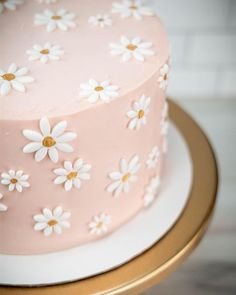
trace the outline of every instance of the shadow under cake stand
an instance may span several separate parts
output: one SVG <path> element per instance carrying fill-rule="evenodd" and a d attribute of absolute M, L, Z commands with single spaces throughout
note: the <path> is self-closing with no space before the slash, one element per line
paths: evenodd
<path fill-rule="evenodd" d="M 111 271 L 75 282 L 54 286 L 30 288 L 4 287 L 0 287 L 0 295 L 51 295 L 78 294 L 82 295 L 109 294 L 113 295 L 118 294 L 128 294 L 126 295 L 138 294 L 163 280 L 169 274 L 175 270 L 192 251 L 197 245 L 203 236 L 211 219 L 215 204 L 218 184 L 218 175 L 217 166 L 214 153 L 206 136 L 197 124 L 177 105 L 173 102 L 169 100 L 170 114 L 170 119 L 181 133 L 188 147 L 192 161 L 193 175 L 192 185 L 187 205 L 179 218 L 170 231 L 148 250 L 129 262 Z"/>

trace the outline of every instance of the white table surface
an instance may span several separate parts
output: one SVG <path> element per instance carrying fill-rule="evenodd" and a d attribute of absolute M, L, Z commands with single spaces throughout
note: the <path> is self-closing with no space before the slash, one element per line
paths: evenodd
<path fill-rule="evenodd" d="M 224 295 L 236 295 L 236 101 L 230 100 L 203 100 L 198 100 L 178 101 L 193 117 L 202 127 L 211 140 L 217 154 L 220 171 L 220 184 L 218 198 L 218 203 L 213 221 L 205 237 L 199 246 L 182 266 L 159 285 L 145 292 L 143 295 Z"/>

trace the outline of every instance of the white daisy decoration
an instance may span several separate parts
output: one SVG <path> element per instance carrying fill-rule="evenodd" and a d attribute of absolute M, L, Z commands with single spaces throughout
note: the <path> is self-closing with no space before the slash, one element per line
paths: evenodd
<path fill-rule="evenodd" d="M 62 152 L 69 153 L 73 152 L 74 150 L 72 146 L 67 143 L 77 138 L 77 134 L 73 132 L 66 132 L 67 126 L 67 121 L 62 121 L 55 125 L 52 130 L 48 119 L 43 117 L 40 121 L 40 129 L 41 133 L 36 131 L 30 130 L 23 130 L 23 136 L 32 142 L 26 145 L 23 149 L 23 153 L 35 153 L 35 158 L 36 162 L 40 162 L 48 155 L 52 162 L 57 163 L 59 158 L 58 150 Z"/>
<path fill-rule="evenodd" d="M 161 120 L 161 124 L 160 122 L 161 128 L 161 134 L 163 137 L 162 145 L 162 149 L 163 153 L 167 153 L 168 149 L 168 141 L 167 136 L 169 128 L 168 115 L 168 104 L 169 103 L 165 102 L 162 113 Z"/>
<path fill-rule="evenodd" d="M 154 169 L 156 166 L 158 162 L 160 155 L 160 150 L 158 146 L 154 146 L 148 157 L 148 161 L 147 159 L 146 164 L 148 168 L 149 169 Z"/>
<path fill-rule="evenodd" d="M 8 207 L 4 204 L 1 202 L 0 203 L 0 212 L 6 212 L 8 209 Z M 4 196 L 2 195 L 4 194 L 0 193 L 0 202 L 2 200 Z"/>
<path fill-rule="evenodd" d="M 16 10 L 17 6 L 22 4 L 25 2 L 22 0 L 1 0 L 0 3 L 0 15 L 5 9 L 13 11 L 14 10 Z"/>
<path fill-rule="evenodd" d="M 31 77 L 26 75 L 29 71 L 28 69 L 24 67 L 22 68 L 18 68 L 16 64 L 12 63 L 9 67 L 7 71 L 0 69 L 0 96 L 4 96 L 10 93 L 11 89 L 13 89 L 19 92 L 25 92 L 26 90 L 25 84 L 31 83 L 34 82 L 34 78 Z"/>
<path fill-rule="evenodd" d="M 33 228 L 37 231 L 43 231 L 43 232 L 45 236 L 49 236 L 53 233 L 60 234 L 62 233 L 62 229 L 66 229 L 70 228 L 70 224 L 68 220 L 69 220 L 71 216 L 71 212 L 63 212 L 63 210 L 61 206 L 57 206 L 53 211 L 49 210 L 51 209 L 45 208 L 42 210 L 43 214 L 41 214 L 33 216 L 33 218 L 36 222 Z"/>
<path fill-rule="evenodd" d="M 161 124 L 161 134 L 163 135 L 167 135 L 169 126 L 168 119 L 168 104 L 169 103 L 165 102 L 162 112 L 161 121 L 160 126 Z"/>
<path fill-rule="evenodd" d="M 124 192 L 124 193 L 128 193 L 130 190 L 130 184 L 137 181 L 138 177 L 136 175 L 141 166 L 139 162 L 139 158 L 136 154 L 129 162 L 127 160 L 123 159 L 120 160 L 120 171 L 110 173 L 109 176 L 113 182 L 107 187 L 107 192 L 112 193 L 114 197 L 119 197 L 120 194 Z"/>
<path fill-rule="evenodd" d="M 153 45 L 151 42 L 142 42 L 142 38 L 138 37 L 131 39 L 127 38 L 126 36 L 122 36 L 120 40 L 120 43 L 112 43 L 110 44 L 111 50 L 111 54 L 114 55 L 122 56 L 122 60 L 125 62 L 129 61 L 132 57 L 142 62 L 145 60 L 145 56 L 153 56 L 155 51 L 151 50 L 151 49 Z"/>
<path fill-rule="evenodd" d="M 52 4 L 57 3 L 57 0 L 36 0 L 39 2 L 37 3 L 44 4 Z"/>
<path fill-rule="evenodd" d="M 144 95 L 142 95 L 140 99 L 133 104 L 133 110 L 127 112 L 127 115 L 130 119 L 128 126 L 129 129 L 134 130 L 139 130 L 141 127 L 147 123 L 147 116 L 149 112 L 149 107 L 151 100 L 151 98 Z"/>
<path fill-rule="evenodd" d="M 24 188 L 29 188 L 30 186 L 29 181 L 28 183 L 29 175 L 23 174 L 25 173 L 21 170 L 18 171 L 10 170 L 9 169 L 8 173 L 5 172 L 1 174 L 1 184 L 8 186 L 8 190 L 11 191 L 17 190 L 17 191 L 21 193 L 22 192 Z"/>
<path fill-rule="evenodd" d="M 118 3 L 118 2 L 113 3 L 112 13 L 119 13 L 123 19 L 124 18 L 133 17 L 138 20 L 142 20 L 143 18 L 143 16 L 153 16 L 154 14 L 153 10 L 149 7 L 144 6 L 141 0 L 125 0 L 123 1 Z"/>
<path fill-rule="evenodd" d="M 63 184 L 64 184 L 64 188 L 66 191 L 70 191 L 73 187 L 80 189 L 81 185 L 81 181 L 91 180 L 90 179 L 90 175 L 91 165 L 87 164 L 84 163 L 83 159 L 78 159 L 72 164 L 71 162 L 67 161 L 64 162 L 64 168 L 55 169 L 54 172 L 58 177 L 54 180 L 54 184 L 58 185 Z"/>
<path fill-rule="evenodd" d="M 38 60 L 45 64 L 46 63 L 49 61 L 56 61 L 60 60 L 64 53 L 64 52 L 59 45 L 52 45 L 51 43 L 47 43 L 43 46 L 39 45 L 38 44 L 34 45 L 32 49 L 26 51 L 26 52 L 29 56 L 29 61 L 33 61 Z"/>
<path fill-rule="evenodd" d="M 112 24 L 112 20 L 109 15 L 105 14 L 106 15 L 99 14 L 95 16 L 91 16 L 89 19 L 89 23 L 93 25 L 94 26 L 98 26 L 102 28 L 106 27 L 107 26 L 111 26 Z"/>
<path fill-rule="evenodd" d="M 144 198 L 143 197 L 144 207 L 149 207 L 154 201 L 160 187 L 160 177 L 158 176 L 152 178 L 147 188 L 146 187 L 146 192 Z"/>
<path fill-rule="evenodd" d="M 34 24 L 39 26 L 42 25 L 46 25 L 47 29 L 48 32 L 52 32 L 56 30 L 57 28 L 63 31 L 68 31 L 68 29 L 76 27 L 76 23 L 74 21 L 75 17 L 74 13 L 67 12 L 65 9 L 61 9 L 56 12 L 50 11 L 52 10 L 46 9 L 48 10 L 44 10 L 44 12 L 40 14 L 36 14 Z"/>
<path fill-rule="evenodd" d="M 108 226 L 111 222 L 111 216 L 104 213 L 101 214 L 97 216 L 94 216 L 92 220 L 89 224 L 90 233 L 93 234 L 100 235 L 107 232 L 108 230 Z"/>
<path fill-rule="evenodd" d="M 169 77 L 170 68 L 168 64 L 166 63 L 160 70 L 160 75 L 158 80 L 160 89 L 164 90 L 164 91 L 166 90 L 168 85 Z"/>
<path fill-rule="evenodd" d="M 94 80 L 95 79 L 90 79 L 88 83 L 86 84 L 81 84 L 80 87 L 81 91 L 80 92 L 80 96 L 84 98 L 87 98 L 90 103 L 95 103 L 99 100 L 103 101 L 101 102 L 109 103 L 112 99 L 117 98 L 119 94 L 118 93 L 119 87 L 114 85 L 111 85 L 109 80 L 104 81 L 100 83 Z"/>

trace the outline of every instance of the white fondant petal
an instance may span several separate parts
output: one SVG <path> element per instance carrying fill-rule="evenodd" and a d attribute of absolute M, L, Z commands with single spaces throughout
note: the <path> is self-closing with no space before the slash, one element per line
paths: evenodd
<path fill-rule="evenodd" d="M 81 173 L 88 172 L 91 170 L 92 166 L 90 164 L 87 164 L 83 165 L 83 167 L 79 169 L 80 174 Z"/>
<path fill-rule="evenodd" d="M 80 189 L 81 185 L 81 182 L 79 178 L 77 178 L 73 180 L 73 182 L 74 186 L 78 189 Z"/>
<path fill-rule="evenodd" d="M 2 179 L 1 182 L 1 184 L 5 185 L 9 185 L 11 183 L 10 180 L 11 179 Z"/>
<path fill-rule="evenodd" d="M 66 229 L 69 229 L 70 227 L 70 223 L 67 221 L 61 221 L 60 224 L 60 226 Z"/>
<path fill-rule="evenodd" d="M 11 178 L 12 177 L 8 174 L 4 172 L 4 173 L 1 174 L 1 177 L 5 179 L 10 180 Z"/>
<path fill-rule="evenodd" d="M 56 22 L 49 22 L 47 25 L 47 31 L 49 32 L 53 32 L 56 28 L 57 27 Z"/>
<path fill-rule="evenodd" d="M 132 168 L 133 169 L 136 167 L 139 160 L 139 158 L 137 155 L 133 157 L 129 164 L 129 168 L 132 172 Z"/>
<path fill-rule="evenodd" d="M 60 218 L 61 221 L 64 221 L 70 218 L 71 217 L 71 213 L 69 212 L 63 212 L 63 213 Z"/>
<path fill-rule="evenodd" d="M 77 138 L 77 134 L 72 132 L 68 132 L 64 134 L 57 138 L 57 142 L 61 143 L 68 142 L 69 142 Z"/>
<path fill-rule="evenodd" d="M 74 168 L 75 170 L 79 170 L 79 168 L 81 168 L 83 164 L 83 160 L 81 159 L 77 159 L 79 160 L 76 160 L 74 164 Z"/>
<path fill-rule="evenodd" d="M 44 230 L 44 235 L 47 237 L 51 235 L 53 230 L 52 227 L 46 227 Z"/>
<path fill-rule="evenodd" d="M 45 137 L 50 135 L 51 129 L 49 121 L 47 118 L 42 118 L 40 121 L 40 129 L 42 133 Z"/>
<path fill-rule="evenodd" d="M 43 137 L 40 133 L 30 130 L 23 130 L 23 135 L 29 140 L 35 141 L 36 142 L 40 142 L 40 144 L 43 139 Z"/>
<path fill-rule="evenodd" d="M 145 60 L 143 55 L 137 51 L 136 50 L 133 54 L 136 59 L 143 62 Z"/>
<path fill-rule="evenodd" d="M 120 184 L 117 189 L 116 189 L 114 193 L 114 197 L 117 198 L 121 193 L 123 189 L 123 183 L 120 183 Z"/>
<path fill-rule="evenodd" d="M 47 223 L 37 223 L 34 225 L 34 229 L 37 231 L 40 231 L 45 229 L 47 227 Z"/>
<path fill-rule="evenodd" d="M 18 69 L 15 73 L 15 74 L 17 77 L 25 75 L 28 73 L 28 69 L 25 67 Z"/>
<path fill-rule="evenodd" d="M 35 154 L 35 158 L 36 162 L 39 162 L 43 160 L 46 156 L 48 151 L 47 148 L 42 148 L 38 150 Z"/>
<path fill-rule="evenodd" d="M 62 176 L 66 176 L 68 174 L 67 170 L 66 170 L 62 168 L 57 168 L 59 169 L 55 169 L 53 172 L 57 175 Z"/>
<path fill-rule="evenodd" d="M 39 142 L 33 142 L 28 144 L 23 148 L 23 152 L 26 153 L 30 153 L 38 151 L 42 146 L 43 145 Z"/>
<path fill-rule="evenodd" d="M 113 172 L 109 174 L 110 178 L 114 180 L 120 180 L 122 178 L 122 174 L 119 172 Z"/>
<path fill-rule="evenodd" d="M 20 181 L 20 184 L 22 187 L 29 188 L 30 186 L 29 182 L 25 181 Z"/>
<path fill-rule="evenodd" d="M 74 151 L 73 147 L 68 144 L 64 143 L 57 143 L 56 147 L 61 151 L 63 152 L 70 153 Z"/>
<path fill-rule="evenodd" d="M 33 78 L 29 76 L 21 76 L 23 77 L 18 77 L 13 81 L 20 83 L 27 83 L 25 84 L 30 83 L 34 82 L 34 78 Z"/>
<path fill-rule="evenodd" d="M 86 173 L 80 173 L 79 175 L 80 179 L 85 180 L 90 180 L 90 174 Z"/>
<path fill-rule="evenodd" d="M 61 206 L 56 207 L 53 211 L 53 216 L 56 217 L 60 217 L 61 216 L 63 211 Z"/>
<path fill-rule="evenodd" d="M 66 191 L 70 191 L 72 188 L 73 183 L 72 180 L 67 180 L 64 185 L 64 187 Z"/>
<path fill-rule="evenodd" d="M 49 208 L 44 208 L 43 211 L 44 216 L 49 220 L 53 218 L 53 216 L 51 210 L 47 209 Z"/>
<path fill-rule="evenodd" d="M 107 192 L 112 193 L 113 192 L 120 186 L 121 182 L 119 181 L 117 181 L 111 184 L 107 187 Z"/>
<path fill-rule="evenodd" d="M 64 167 L 68 172 L 72 171 L 73 167 L 72 163 L 69 161 L 65 161 L 64 163 Z"/>
<path fill-rule="evenodd" d="M 53 129 L 51 134 L 53 138 L 56 138 L 64 133 L 67 127 L 67 123 L 66 121 L 62 121 L 58 123 Z"/>
<path fill-rule="evenodd" d="M 15 73 L 17 69 L 17 65 L 14 63 L 13 63 L 9 66 L 8 71 L 8 73 Z"/>
<path fill-rule="evenodd" d="M 15 184 L 13 184 L 11 183 L 8 188 L 10 192 L 14 190 L 15 188 Z"/>
<path fill-rule="evenodd" d="M 51 147 L 48 151 L 49 158 L 50 158 L 52 162 L 57 163 L 59 159 L 58 151 L 57 150 L 54 146 L 52 149 Z"/>
<path fill-rule="evenodd" d="M 12 86 L 14 90 L 21 92 L 25 92 L 26 88 L 25 88 L 24 84 L 23 84 L 15 79 L 16 80 L 12 80 L 11 83 Z"/>
<path fill-rule="evenodd" d="M 129 193 L 130 187 L 128 182 L 127 182 L 123 184 L 123 188 L 125 193 Z"/>
<path fill-rule="evenodd" d="M 61 184 L 67 181 L 67 177 L 65 176 L 61 176 L 57 177 L 54 181 L 54 184 Z"/>
<path fill-rule="evenodd" d="M 5 205 L 1 203 L 0 204 L 0 212 L 6 212 L 8 209 L 9 208 Z"/>
<path fill-rule="evenodd" d="M 23 191 L 22 186 L 18 181 L 15 185 L 16 190 L 21 193 Z"/>
<path fill-rule="evenodd" d="M 125 62 L 129 61 L 131 59 L 132 55 L 132 53 L 130 52 L 125 52 L 122 57 L 122 60 Z"/>
<path fill-rule="evenodd" d="M 10 93 L 11 87 L 11 83 L 9 81 L 5 81 L 1 84 L 0 91 L 1 96 L 4 96 Z"/>
<path fill-rule="evenodd" d="M 43 223 L 47 222 L 47 218 L 45 218 L 45 216 L 41 214 L 39 214 L 34 216 L 33 215 L 33 219 L 38 222 L 41 223 Z"/>
<path fill-rule="evenodd" d="M 128 164 L 126 160 L 122 158 L 120 161 L 120 169 L 121 173 L 126 173 L 128 170 Z"/>

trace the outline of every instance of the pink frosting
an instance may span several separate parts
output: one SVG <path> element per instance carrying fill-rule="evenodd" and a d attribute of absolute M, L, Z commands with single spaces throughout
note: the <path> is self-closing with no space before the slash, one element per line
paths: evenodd
<path fill-rule="evenodd" d="M 0 119 L 38 119 L 44 116 L 50 117 L 68 115 L 93 106 L 79 96 L 80 83 L 85 83 L 92 78 L 99 81 L 110 79 L 111 83 L 120 87 L 120 97 L 125 95 L 149 79 L 168 58 L 168 47 L 167 36 L 163 27 L 157 17 L 146 17 L 141 21 L 132 18 L 124 19 L 118 14 L 110 14 L 113 1 L 109 0 L 87 0 L 73 1 L 61 0 L 56 4 L 46 5 L 39 5 L 36 0 L 26 0 L 24 5 L 19 6 L 15 12 L 4 11 L 0 18 L 0 69 L 7 69 L 10 63 L 14 62 L 20 67 L 26 67 L 30 70 L 30 74 L 37 82 L 27 85 L 27 92 L 23 94 L 13 91 L 8 96 L 0 98 Z M 139 36 L 145 41 L 153 43 L 154 56 L 148 57 L 144 63 L 137 61 L 123 63 L 120 57 L 110 55 L 109 43 L 118 43 L 122 35 L 132 38 Z M 76 21 L 77 27 L 66 32 L 57 29 L 53 32 L 48 33 L 45 26 L 34 26 L 34 15 L 41 12 L 48 8 L 55 12 L 62 7 L 76 14 Z M 26 52 L 36 44 L 44 45 L 46 42 L 61 45 L 65 53 L 61 61 L 51 62 L 45 65 L 37 61 L 29 61 Z M 113 26 L 104 28 L 94 27 L 88 23 L 89 17 L 99 13 L 109 13 L 113 20 Z"/>
<path fill-rule="evenodd" d="M 27 87 L 27 92 L 23 94 L 13 91 L 7 97 L 0 97 L 0 135 L 1 139 L 0 150 L 0 173 L 10 170 L 22 170 L 29 175 L 30 188 L 25 188 L 22 193 L 8 191 L 7 187 L 0 184 L 0 190 L 4 195 L 4 201 L 9 211 L 0 212 L 0 253 L 13 254 L 32 254 L 45 253 L 62 250 L 83 244 L 99 238 L 89 232 L 88 224 L 93 217 L 103 212 L 112 216 L 108 234 L 125 223 L 143 208 L 143 199 L 146 187 L 153 176 L 160 175 L 163 158 L 162 152 L 156 169 L 147 169 L 146 164 L 149 154 L 154 146 L 162 147 L 163 139 L 160 123 L 165 101 L 165 93 L 158 87 L 159 67 L 168 59 L 168 43 L 164 30 L 157 17 L 145 17 L 143 21 L 131 19 L 122 19 L 117 15 L 113 15 L 114 26 L 103 29 L 90 27 L 87 20 L 89 16 L 110 11 L 112 2 L 107 0 L 95 1 L 91 0 L 61 1 L 48 7 L 53 10 L 62 7 L 77 14 L 78 27 L 67 32 L 56 31 L 50 34 L 46 32 L 45 27 L 34 27 L 33 22 L 34 14 L 43 11 L 47 5 L 40 5 L 35 1 L 28 1 L 14 12 L 5 12 L 0 17 L 0 53 L 1 59 L 0 68 L 7 68 L 10 62 L 15 62 L 20 66 L 28 67 L 36 81 Z M 61 120 L 68 121 L 68 130 L 75 132 L 79 136 L 71 144 L 76 151 L 68 154 L 60 152 L 58 164 L 52 163 L 48 157 L 38 164 L 34 159 L 33 154 L 23 154 L 23 147 L 29 142 L 22 134 L 23 129 L 39 130 L 39 118 L 49 116 L 52 127 Z M 109 42 L 118 42 L 122 34 L 133 37 L 140 36 L 154 44 L 155 56 L 147 58 L 144 63 L 133 60 L 124 64 L 119 57 L 112 57 L 109 53 Z M 120 158 L 130 160 L 134 155 L 138 155 L 141 163 L 141 168 L 138 173 L 138 181 L 131 184 L 130 194 L 123 193 L 117 199 L 105 190 L 111 181 L 108 176 L 110 172 L 118 171 Z M 53 182 L 56 176 L 52 170 L 62 167 L 64 160 L 74 161 L 79 158 L 83 158 L 85 162 L 92 165 L 90 181 L 84 181 L 81 188 L 66 192 L 61 184 L 56 186 Z M 79 100 L 79 85 L 86 82 L 92 77 L 101 81 L 109 78 L 113 84 L 120 86 L 120 97 L 108 104 L 100 103 L 90 105 L 86 99 Z M 62 206 L 64 211 L 71 212 L 71 228 L 63 230 L 61 235 L 54 234 L 46 238 L 41 231 L 35 231 L 33 216 L 41 213 L 43 208 L 53 209 L 58 206 Z M 24 52 L 36 43 L 43 43 L 47 41 L 62 45 L 66 53 L 62 60 L 44 65 L 38 61 L 28 62 Z M 144 94 L 151 97 L 150 111 L 147 117 L 147 124 L 138 131 L 127 129 L 129 119 L 126 114 L 132 107 L 133 102 L 138 100 Z"/>

